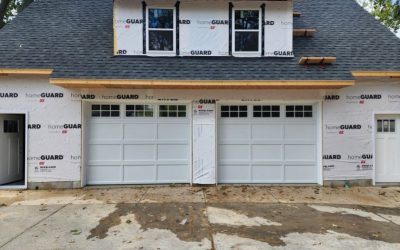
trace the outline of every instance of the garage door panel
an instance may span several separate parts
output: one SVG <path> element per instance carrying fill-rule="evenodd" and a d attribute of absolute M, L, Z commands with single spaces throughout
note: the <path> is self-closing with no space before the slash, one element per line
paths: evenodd
<path fill-rule="evenodd" d="M 296 145 L 285 145 L 284 148 L 285 160 L 294 161 L 314 161 L 316 158 L 316 146 L 314 145 L 309 145 L 300 144 Z"/>
<path fill-rule="evenodd" d="M 221 140 L 238 140 L 236 139 L 242 140 L 245 138 L 249 139 L 250 137 L 249 125 L 247 124 L 227 124 L 223 126 L 223 129 L 219 130 L 219 138 L 221 138 Z"/>
<path fill-rule="evenodd" d="M 94 126 L 90 126 L 90 128 L 88 131 L 89 136 L 89 140 L 103 141 L 104 140 L 120 140 L 122 137 L 122 126 L 121 124 L 103 123 L 99 123 Z"/>
<path fill-rule="evenodd" d="M 219 182 L 224 183 L 233 183 L 231 182 L 241 183 L 248 182 L 249 179 L 251 179 L 251 170 L 249 165 L 234 165 L 236 164 L 224 165 L 220 164 L 218 170 Z"/>
<path fill-rule="evenodd" d="M 283 180 L 283 172 L 282 165 L 253 165 L 253 174 L 252 174 L 254 183 L 255 182 L 261 183 L 272 182 L 282 182 Z"/>
<path fill-rule="evenodd" d="M 252 158 L 254 161 L 261 160 L 280 161 L 281 161 L 283 157 L 282 152 L 282 145 L 252 145 Z"/>
<path fill-rule="evenodd" d="M 177 183 L 186 183 L 189 178 L 190 180 L 189 173 L 189 169 L 187 164 L 182 165 L 176 164 L 172 164 L 168 165 L 158 165 L 158 180 L 156 180 L 160 183 L 172 183 L 170 182 Z"/>
<path fill-rule="evenodd" d="M 91 161 L 110 161 L 121 160 L 121 145 L 88 145 L 88 153 L 89 157 L 88 160 Z"/>
<path fill-rule="evenodd" d="M 88 169 L 88 182 L 94 184 L 98 183 L 113 182 L 118 182 L 122 180 L 122 174 L 121 167 L 118 165 L 109 165 L 101 166 L 98 165 L 94 166 L 89 166 Z"/>
<path fill-rule="evenodd" d="M 298 182 L 307 183 L 311 183 L 315 182 L 316 178 L 317 178 L 315 168 L 316 170 L 316 165 L 286 165 L 285 168 L 285 179 L 287 182 L 300 183 Z"/>
<path fill-rule="evenodd" d="M 124 139 L 127 140 L 155 140 L 156 138 L 156 124 L 148 123 L 138 123 L 136 124 L 125 124 L 124 127 L 125 127 L 124 132 Z"/>
<path fill-rule="evenodd" d="M 87 184 L 123 184 L 130 183 L 134 184 L 145 183 L 190 183 L 190 146 L 191 134 L 190 114 L 186 113 L 187 117 L 173 117 L 174 112 L 165 112 L 169 117 L 159 118 L 158 113 L 158 105 L 154 104 L 152 111 L 145 112 L 142 110 L 149 107 L 145 105 L 131 105 L 119 104 L 120 113 L 104 112 L 107 116 L 101 117 L 102 112 L 87 112 L 91 115 L 96 113 L 97 117 L 90 117 L 88 124 L 87 162 L 88 166 L 87 179 Z M 112 117 L 111 114 L 118 115 L 121 117 Z M 92 108 L 100 105 L 88 105 Z"/>
<path fill-rule="evenodd" d="M 220 161 L 229 160 L 249 160 L 250 158 L 250 149 L 249 145 L 220 145 L 218 149 L 218 153 Z"/>
<path fill-rule="evenodd" d="M 140 144 L 142 145 L 124 145 L 124 160 L 136 161 L 145 160 L 155 160 L 155 150 L 156 146 L 154 145 L 146 145 Z"/>
<path fill-rule="evenodd" d="M 124 168 L 124 173 L 123 178 L 124 176 L 124 182 L 135 183 L 142 183 L 147 182 L 151 183 L 156 181 L 156 166 L 154 165 L 125 165 Z"/>
<path fill-rule="evenodd" d="M 161 140 L 170 140 L 183 139 L 187 140 L 190 130 L 190 126 L 187 124 L 181 124 L 177 123 L 175 124 L 158 124 L 158 139 Z"/>
<path fill-rule="evenodd" d="M 305 125 L 299 124 L 296 124 L 292 125 L 286 125 L 284 126 L 285 130 L 285 139 L 288 140 L 315 140 L 316 138 L 316 132 L 315 134 L 316 129 L 315 125 L 311 124 L 303 124 Z"/>
<path fill-rule="evenodd" d="M 222 104 L 219 110 L 218 129 L 218 181 L 225 183 L 317 183 L 317 125 L 316 112 L 309 114 L 315 105 L 293 104 L 270 105 L 258 104 L 253 105 L 235 104 L 230 105 Z M 232 112 L 235 118 L 229 117 L 233 110 L 237 110 L 236 105 L 247 111 L 242 117 L 236 117 L 236 113 Z"/>
<path fill-rule="evenodd" d="M 189 148 L 186 144 L 180 145 L 175 145 L 171 144 L 173 145 L 158 145 L 157 159 L 162 160 L 188 160 L 188 159 L 189 151 L 188 153 Z"/>
<path fill-rule="evenodd" d="M 261 140 L 265 139 L 270 140 L 278 140 L 283 139 L 283 132 L 282 125 L 266 124 L 254 124 L 256 125 L 252 125 L 252 138 L 257 140 Z"/>

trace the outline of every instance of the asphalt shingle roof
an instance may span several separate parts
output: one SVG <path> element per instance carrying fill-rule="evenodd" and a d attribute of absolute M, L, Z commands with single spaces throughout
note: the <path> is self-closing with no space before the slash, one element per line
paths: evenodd
<path fill-rule="evenodd" d="M 350 70 L 393 70 L 400 71 L 400 40 L 365 11 L 353 0 L 294 0 L 294 10 L 301 12 L 301 17 L 294 17 L 294 28 L 315 28 L 317 32 L 314 38 L 294 38 L 294 46 L 295 58 L 283 58 L 183 57 L 162 58 L 146 57 L 113 57 L 112 0 L 37 0 L 0 31 L 0 68 L 54 68 L 51 78 L 117 79 L 160 79 L 183 80 L 345 80 L 352 79 Z M 337 61 L 332 65 L 323 67 L 317 66 L 303 66 L 298 64 L 300 56 L 337 56 Z"/>

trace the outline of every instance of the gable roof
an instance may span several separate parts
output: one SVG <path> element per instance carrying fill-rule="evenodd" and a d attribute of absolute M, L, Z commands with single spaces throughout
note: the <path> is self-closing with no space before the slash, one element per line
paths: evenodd
<path fill-rule="evenodd" d="M 294 17 L 294 28 L 315 28 L 317 31 L 314 38 L 295 37 L 293 43 L 295 58 L 248 58 L 226 57 L 147 57 L 113 56 L 113 35 L 112 0 L 41 0 L 33 3 L 0 31 L 0 68 L 41 69 L 53 69 L 52 78 L 113 79 L 189 80 L 352 80 L 351 71 L 400 71 L 400 40 L 391 32 L 372 17 L 353 0 L 294 0 L 294 10 L 301 12 L 301 17 Z M 333 56 L 338 58 L 334 64 L 327 66 L 306 66 L 297 64 L 301 56 Z"/>

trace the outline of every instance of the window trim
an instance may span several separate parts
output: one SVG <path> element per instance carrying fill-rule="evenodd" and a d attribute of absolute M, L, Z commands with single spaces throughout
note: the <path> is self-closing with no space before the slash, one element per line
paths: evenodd
<path fill-rule="evenodd" d="M 173 103 L 160 103 L 158 104 L 157 105 L 157 118 L 162 119 L 183 119 L 188 119 L 190 115 L 189 113 L 190 109 L 187 104 Z M 161 113 L 162 111 L 160 107 L 163 106 L 176 106 L 177 108 L 176 113 L 177 111 L 177 116 L 169 116 L 169 107 L 167 111 L 165 111 L 163 112 L 167 112 L 168 116 L 161 116 Z M 179 111 L 179 106 L 185 106 L 185 116 L 179 116 L 179 112 L 183 112 L 184 111 Z"/>
<path fill-rule="evenodd" d="M 90 118 L 93 119 L 118 119 L 122 118 L 124 114 L 123 113 L 122 107 L 124 107 L 119 103 L 115 103 L 109 102 L 107 103 L 91 103 L 90 106 Z M 102 112 L 101 105 L 110 105 L 110 116 L 102 116 L 101 113 Z M 111 113 L 113 111 L 111 107 L 113 105 L 117 105 L 119 106 L 118 113 L 119 111 L 119 115 L 117 116 L 112 116 Z M 93 116 L 93 105 L 100 105 L 100 110 L 94 110 L 100 112 L 100 115 L 98 116 Z M 118 110 L 113 110 L 116 111 Z"/>
<path fill-rule="evenodd" d="M 147 55 L 166 56 L 176 56 L 176 7 L 168 7 L 162 6 L 152 5 L 150 6 L 146 6 L 146 48 Z M 174 28 L 170 29 L 150 28 L 149 27 L 149 9 L 164 9 L 173 10 L 173 27 Z M 150 41 L 149 36 L 150 29 L 152 30 L 150 31 L 173 31 L 173 50 L 169 51 L 167 51 L 151 50 L 149 44 Z"/>
<path fill-rule="evenodd" d="M 134 103 L 126 103 L 128 104 L 124 104 L 124 108 L 123 112 L 124 114 L 124 118 L 131 119 L 154 119 L 156 115 L 156 106 L 158 105 L 152 104 Z M 136 107 L 136 106 L 140 105 L 144 106 L 144 111 L 143 109 L 144 115 L 145 116 L 135 116 L 137 115 L 132 116 L 128 116 L 127 113 L 128 112 L 137 112 L 138 110 L 134 110 L 127 109 L 128 106 L 132 106 L 131 105 Z M 145 113 L 147 112 L 151 112 L 145 110 L 145 106 L 151 106 L 152 108 L 152 116 L 146 116 Z M 142 111 L 143 110 L 139 110 L 140 111 Z"/>
<path fill-rule="evenodd" d="M 262 41 L 261 37 L 262 33 L 262 29 L 263 27 L 261 17 L 262 19 L 261 12 L 262 11 L 261 7 L 254 8 L 237 8 L 233 7 L 232 10 L 231 17 L 232 15 L 232 55 L 237 56 L 247 56 L 245 57 L 254 56 L 261 56 L 262 47 L 261 43 Z M 259 13 L 259 19 L 258 40 L 258 51 L 236 51 L 235 49 L 236 39 L 235 34 L 237 30 L 236 30 L 235 26 L 236 20 L 235 15 L 235 11 L 250 11 L 253 10 L 257 10 Z M 246 31 L 244 30 L 239 30 L 237 31 L 248 32 L 255 32 L 255 30 Z"/>

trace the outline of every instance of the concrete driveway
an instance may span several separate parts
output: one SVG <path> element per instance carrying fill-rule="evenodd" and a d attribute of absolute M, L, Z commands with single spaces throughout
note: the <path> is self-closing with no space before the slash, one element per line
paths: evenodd
<path fill-rule="evenodd" d="M 208 187 L 168 186 L 146 187 L 89 188 L 78 190 L 33 191 L 0 191 L 0 249 L 19 249 L 23 248 L 36 249 L 400 249 L 400 188 L 358 187 L 346 188 L 298 187 L 230 186 Z"/>

